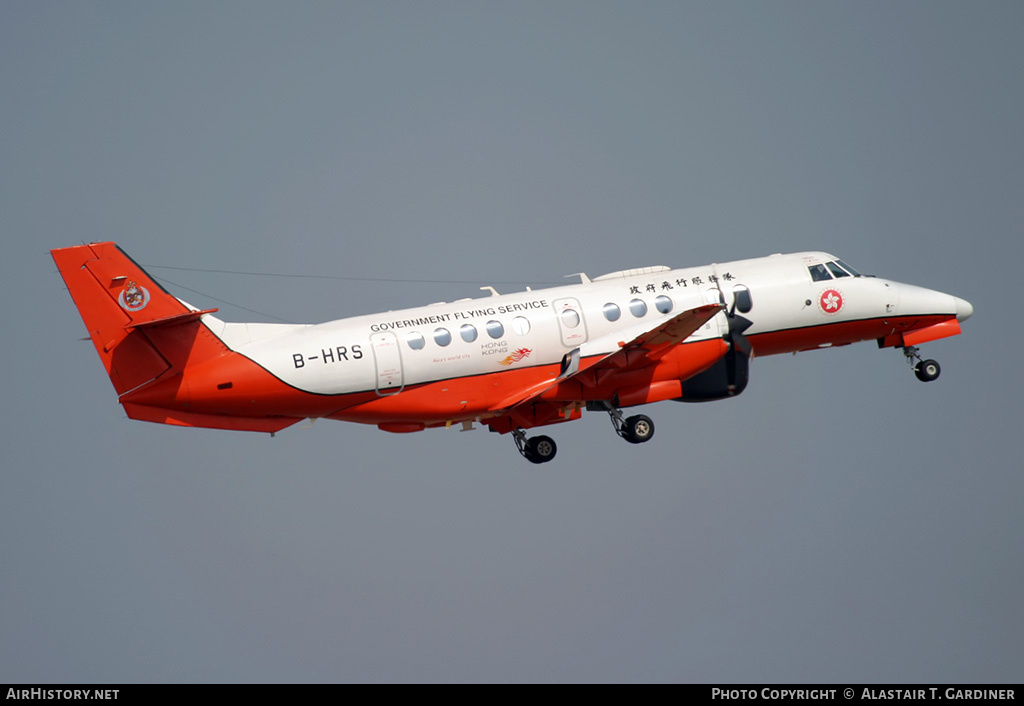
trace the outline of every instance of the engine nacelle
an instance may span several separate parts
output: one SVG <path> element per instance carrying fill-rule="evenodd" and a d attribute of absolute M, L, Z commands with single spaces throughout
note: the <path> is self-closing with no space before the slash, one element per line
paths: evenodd
<path fill-rule="evenodd" d="M 740 351 L 733 348 L 708 369 L 682 382 L 683 395 L 674 399 L 681 402 L 701 402 L 712 401 L 736 396 L 742 393 L 749 381 L 749 358 Z"/>

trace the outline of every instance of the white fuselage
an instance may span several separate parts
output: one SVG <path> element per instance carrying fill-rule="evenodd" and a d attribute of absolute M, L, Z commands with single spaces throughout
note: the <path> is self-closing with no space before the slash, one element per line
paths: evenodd
<path fill-rule="evenodd" d="M 808 269 L 838 260 L 827 253 L 811 252 L 772 256 L 682 269 L 652 268 L 615 273 L 573 285 L 466 300 L 354 317 L 315 325 L 231 324 L 206 316 L 203 320 L 223 342 L 291 387 L 314 394 L 329 395 L 374 391 L 380 396 L 392 395 L 411 385 L 557 363 L 570 351 L 578 349 L 582 358 L 608 354 L 662 320 L 709 302 L 736 306 L 736 291 L 748 291 L 741 315 L 753 323 L 744 333 L 753 341 L 755 354 L 770 354 L 880 337 L 890 319 L 929 315 L 970 316 L 969 304 L 951 295 L 873 277 L 846 275 L 815 281 Z M 725 310 L 694 333 L 686 342 L 722 337 L 729 330 Z M 868 335 L 855 332 L 834 337 L 840 323 L 877 322 Z M 821 329 L 820 342 L 813 330 Z"/>

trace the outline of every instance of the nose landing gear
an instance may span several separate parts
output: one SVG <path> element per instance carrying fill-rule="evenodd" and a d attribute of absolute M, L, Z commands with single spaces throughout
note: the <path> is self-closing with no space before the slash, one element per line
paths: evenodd
<path fill-rule="evenodd" d="M 911 365 L 917 378 L 923 382 L 929 382 L 938 378 L 941 372 L 941 368 L 937 361 L 929 359 L 927 360 L 922 360 L 918 347 L 908 346 L 903 348 L 903 352 L 908 361 Z"/>

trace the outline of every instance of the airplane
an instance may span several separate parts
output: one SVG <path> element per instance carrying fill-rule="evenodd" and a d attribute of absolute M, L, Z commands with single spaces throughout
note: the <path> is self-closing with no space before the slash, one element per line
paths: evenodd
<path fill-rule="evenodd" d="M 970 302 L 948 294 L 861 273 L 833 255 L 822 252 L 800 252 L 680 269 L 658 266 L 612 272 L 564 286 L 504 294 L 483 286 L 490 296 L 347 318 L 314 325 L 226 322 L 171 295 L 112 241 L 51 250 L 53 257 L 129 419 L 174 425 L 274 433 L 304 420 L 323 418 L 375 425 L 386 432 L 405 433 L 455 425 L 465 431 L 480 425 L 512 437 L 520 454 L 533 464 L 552 461 L 558 448 L 550 436 L 527 437 L 525 430 L 580 419 L 583 410 L 607 412 L 616 433 L 630 444 L 646 443 L 654 436 L 654 421 L 642 414 L 625 417 L 621 409 L 660 401 L 703 402 L 736 397 L 747 388 L 751 358 L 876 341 L 879 348 L 901 348 L 918 379 L 928 382 L 940 377 L 939 363 L 921 358 L 918 345 L 962 333 L 960 324 L 974 313 Z"/>

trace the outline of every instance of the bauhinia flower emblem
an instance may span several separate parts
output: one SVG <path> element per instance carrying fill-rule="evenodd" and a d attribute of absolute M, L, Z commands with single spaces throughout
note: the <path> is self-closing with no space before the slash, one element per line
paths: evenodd
<path fill-rule="evenodd" d="M 839 312 L 843 305 L 843 299 L 841 293 L 834 289 L 827 289 L 821 295 L 819 301 L 819 305 L 823 312 L 830 314 L 834 314 Z"/>

